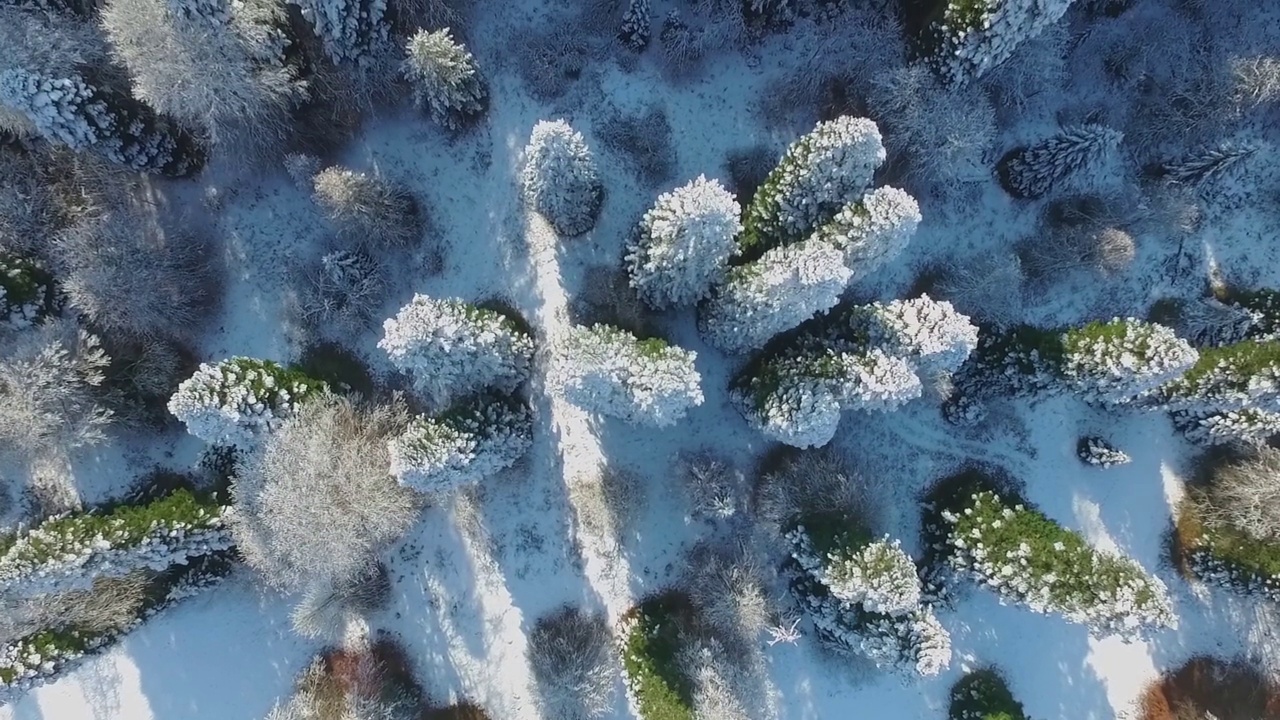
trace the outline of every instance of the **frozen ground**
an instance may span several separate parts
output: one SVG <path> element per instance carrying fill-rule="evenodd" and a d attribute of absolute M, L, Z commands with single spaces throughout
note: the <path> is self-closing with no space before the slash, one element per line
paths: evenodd
<path fill-rule="evenodd" d="M 415 292 L 477 300 L 497 296 L 512 302 L 534 323 L 544 349 L 570 322 L 572 305 L 606 269 L 618 268 L 623 235 L 658 194 L 701 174 L 723 178 L 725 153 L 761 142 L 779 150 L 814 120 L 799 118 L 791 128 L 757 123 L 757 98 L 807 59 L 803 36 L 773 38 L 747 54 L 720 53 L 690 78 L 667 79 L 652 49 L 630 70 L 601 58 L 554 103 L 538 103 L 524 90 L 508 48 L 524 27 L 549 22 L 532 3 L 503 15 L 477 18 L 464 36 L 491 80 L 492 105 L 481 129 L 454 140 L 419 118 L 395 113 L 367 124 L 340 157 L 354 169 L 374 167 L 411 185 L 430 209 L 433 231 L 383 310 L 388 317 Z M 1280 670 L 1280 618 L 1274 610 L 1216 591 L 1188 587 L 1161 559 L 1173 505 L 1181 494 L 1188 450 L 1161 415 L 1104 416 L 1071 400 L 1002 407 L 998 421 L 971 436 L 942 422 L 935 407 L 921 402 L 891 415 L 847 416 L 836 444 L 892 494 L 892 534 L 917 544 L 916 492 L 966 459 L 1000 465 L 1026 484 L 1027 496 L 1053 518 L 1103 547 L 1114 547 L 1162 577 L 1174 596 L 1180 625 L 1145 642 L 1091 639 L 1084 628 L 997 603 L 992 594 L 973 589 L 939 617 L 954 637 L 952 669 L 932 680 L 904 682 L 895 676 L 839 667 L 805 641 L 766 650 L 775 716 L 788 720 L 866 717 L 909 720 L 944 717 L 948 689 L 965 668 L 994 663 L 1002 668 L 1031 716 L 1045 720 L 1122 719 L 1146 683 L 1193 655 L 1249 653 Z M 590 417 L 534 381 L 535 448 L 520 466 L 443 506 L 430 508 L 391 558 L 396 601 L 376 624 L 400 634 L 433 698 L 472 698 L 499 720 L 535 718 L 524 637 L 536 619 L 565 601 L 605 609 L 612 619 L 678 574 L 681 554 L 706 528 L 689 520 L 672 480 L 672 460 L 682 451 L 713 447 L 749 468 L 767 445 L 728 405 L 725 387 L 734 367 L 699 340 L 689 312 L 662 318 L 675 343 L 696 350 L 707 401 L 674 429 L 653 432 Z M 260 720 L 318 648 L 289 630 L 287 599 L 260 594 L 246 574 L 170 610 L 64 678 L 0 710 L 0 720 Z M 203 343 L 203 360 L 240 354 L 288 360 L 296 354 L 281 313 L 290 269 L 313 254 L 324 227 L 306 197 L 281 173 L 238 186 L 219 219 L 232 277 L 226 308 Z M 600 224 L 587 236 L 562 242 L 520 206 L 514 183 L 519 154 L 536 120 L 563 116 L 586 135 L 601 161 L 607 193 Z M 987 180 L 976 185 L 965 213 L 921 197 L 924 223 L 906 254 L 856 292 L 865 296 L 901 297 L 920 268 L 937 260 L 1006 252 L 1034 226 L 1035 216 Z M 606 108 L 637 109 L 652 103 L 664 105 L 675 134 L 677 169 L 660 187 L 641 187 L 628 167 L 594 136 Z M 567 482 L 604 464 L 640 475 L 649 501 L 635 531 L 617 543 L 585 534 L 575 523 Z M 1162 275 L 1168 252 L 1146 245 L 1131 273 L 1114 285 L 1028 303 L 1032 318 L 1067 323 L 1100 314 L 1138 313 L 1171 282 Z M 87 497 L 99 496 L 156 459 L 179 466 L 192 460 L 197 447 L 185 439 L 172 448 L 108 452 L 77 467 L 76 478 Z M 1189 241 L 1229 269 L 1271 280 L 1277 264 L 1256 257 L 1258 227 L 1239 217 Z M 1133 457 L 1133 464 L 1104 471 L 1084 466 L 1074 458 L 1076 438 L 1097 427 Z M 390 370 L 375 346 L 380 327 L 348 340 L 376 369 Z M 632 717 L 619 693 L 614 718 Z M 1047 110 L 1024 124 L 1048 123 Z"/>

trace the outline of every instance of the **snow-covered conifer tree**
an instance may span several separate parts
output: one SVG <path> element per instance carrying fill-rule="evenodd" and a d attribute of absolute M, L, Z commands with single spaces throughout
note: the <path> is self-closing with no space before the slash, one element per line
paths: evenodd
<path fill-rule="evenodd" d="M 1176 428 L 1182 431 L 1189 441 L 1203 445 L 1225 445 L 1262 446 L 1271 438 L 1280 434 L 1280 412 L 1253 408 L 1243 408 L 1218 412 L 1177 411 L 1171 414 Z"/>
<path fill-rule="evenodd" d="M 836 215 L 817 230 L 815 237 L 829 243 L 843 252 L 846 266 L 853 272 L 852 282 L 866 276 L 894 258 L 906 247 L 922 219 L 918 204 L 907 192 L 891 187 L 881 187 L 868 192 L 860 201 L 846 205 Z"/>
<path fill-rule="evenodd" d="M 447 406 L 452 400 L 489 388 L 504 392 L 511 392 L 528 377 L 534 349 L 533 339 L 512 319 L 497 311 L 481 308 L 458 299 L 439 300 L 418 294 L 392 318 L 384 322 L 384 338 L 378 343 L 397 367 L 412 374 L 418 387 L 429 394 L 435 403 Z"/>
<path fill-rule="evenodd" d="M 527 452 L 532 442 L 532 421 L 528 407 L 512 398 L 483 395 L 450 410 L 438 417 L 420 417 L 412 421 L 404 433 L 390 440 L 391 473 L 402 484 L 420 492 L 443 493 L 466 484 L 476 483 L 514 464 Z"/>
<path fill-rule="evenodd" d="M 304 401 L 326 391 L 325 383 L 308 377 L 299 371 L 284 368 L 275 362 L 244 357 L 235 357 L 213 364 L 203 363 L 192 377 L 182 382 L 168 403 L 169 412 L 187 425 L 188 432 L 210 444 L 254 447 L 261 433 L 274 429 L 294 414 Z"/>
<path fill-rule="evenodd" d="M 918 298 L 892 301 L 886 304 L 876 303 L 865 309 L 855 308 L 835 322 L 830 335 L 836 340 L 846 342 L 862 333 L 859 324 L 864 323 L 872 347 L 877 347 L 890 354 L 911 360 L 921 372 L 931 375 L 958 370 L 978 344 L 978 328 L 964 315 L 956 311 L 949 301 L 934 301 L 926 294 Z"/>
<path fill-rule="evenodd" d="M 1055 185 L 1070 176 L 1095 169 L 1110 157 L 1119 146 L 1124 133 L 1101 125 L 1087 124 L 1068 128 L 1037 144 L 1016 151 L 1001 162 L 1001 176 L 1005 189 L 1018 198 L 1039 198 L 1049 193 Z"/>
<path fill-rule="evenodd" d="M 741 243 L 744 249 L 768 249 L 805 238 L 819 226 L 833 217 L 844 205 L 856 201 L 871 183 L 874 172 L 885 159 L 886 154 L 877 125 L 869 119 L 842 116 L 818 124 L 813 131 L 794 142 L 757 192 L 746 213 Z"/>
<path fill-rule="evenodd" d="M 934 61 L 942 77 L 951 84 L 962 84 L 978 78 L 1010 57 L 1020 44 L 1037 36 L 1063 16 L 1074 0 L 981 0 L 977 2 L 962 0 L 937 0 L 935 4 L 940 6 L 939 18 L 929 30 L 930 40 L 936 47 Z"/>
<path fill-rule="evenodd" d="M 432 120 L 450 129 L 456 129 L 483 111 L 487 95 L 487 87 L 473 57 L 463 44 L 453 41 L 448 27 L 434 32 L 419 30 L 407 43 L 403 73 L 413 87 L 415 104 L 429 113 Z"/>
<path fill-rule="evenodd" d="M 650 0 L 629 0 L 627 9 L 623 16 L 618 38 L 629 48 L 637 52 L 642 51 L 648 45 L 651 34 L 651 21 Z"/>
<path fill-rule="evenodd" d="M 142 171 L 185 177 L 196 170 L 205 162 L 201 150 L 190 137 L 161 122 L 147 107 L 129 98 L 91 86 L 75 73 L 61 77 L 19 69 L 11 69 L 0 73 L 0 105 L 26 116 L 39 134 L 47 140 L 77 150 L 92 151 L 114 162 Z"/>
<path fill-rule="evenodd" d="M 595 159 L 582 135 L 562 120 L 539 122 L 533 129 L 525 154 L 521 180 L 525 202 L 534 210 L 545 217 L 562 236 L 582 235 L 594 226 L 603 198 L 603 190 Z"/>
<path fill-rule="evenodd" d="M 757 372 L 742 380 L 731 394 L 734 402 L 752 426 L 770 438 L 795 447 L 822 447 L 834 437 L 843 410 L 890 411 L 922 394 L 922 384 L 914 365 L 906 359 L 889 355 L 880 350 L 842 352 L 828 349 L 813 349 L 786 353 L 763 363 Z"/>
<path fill-rule="evenodd" d="M 575 326 L 556 344 L 554 380 L 569 401 L 587 410 L 619 418 L 632 424 L 667 427 L 682 419 L 689 408 L 702 404 L 701 377 L 694 365 L 696 353 L 670 345 L 659 339 L 639 339 L 627 332 L 611 326 L 598 324 L 590 327 Z"/>
<path fill-rule="evenodd" d="M 1273 412 L 1280 411 L 1280 342 L 1247 340 L 1227 346 L 1201 349 L 1198 362 L 1183 375 L 1160 390 L 1166 404 L 1169 409 L 1208 413 L 1255 408 Z"/>
<path fill-rule="evenodd" d="M 387 0 L 299 0 L 303 15 L 313 26 L 317 35 L 322 41 L 325 53 L 336 63 L 351 63 L 359 66 L 371 63 L 388 40 L 389 24 L 385 16 L 387 7 Z"/>
<path fill-rule="evenodd" d="M 741 230 L 740 209 L 734 197 L 716 181 L 700 176 L 696 180 L 659 197 L 653 208 L 646 213 L 625 258 L 631 277 L 631 284 L 648 304 L 657 308 L 691 304 L 704 298 L 724 274 L 730 257 L 737 248 L 735 237 Z"/>
<path fill-rule="evenodd" d="M 1145 395 L 1180 376 L 1197 363 L 1199 355 L 1187 342 L 1178 337 L 1171 328 L 1130 318 L 1094 323 L 1069 330 L 1063 336 L 1063 354 L 1060 372 L 1067 386 L 1092 401 L 1107 404 L 1125 403 Z"/>
<path fill-rule="evenodd" d="M 1258 151 L 1261 147 L 1255 144 L 1230 142 L 1217 147 L 1204 149 L 1164 164 L 1161 169 L 1164 178 L 1172 182 L 1194 186 L 1199 185 L 1213 178 L 1224 174 L 1234 166 Z"/>
<path fill-rule="evenodd" d="M 737 353 L 761 347 L 773 336 L 797 326 L 817 314 L 826 312 L 836 305 L 851 276 L 841 252 L 829 244 L 817 239 L 767 250 L 757 261 L 731 269 L 700 313 L 699 325 L 705 340 L 726 352 Z"/>

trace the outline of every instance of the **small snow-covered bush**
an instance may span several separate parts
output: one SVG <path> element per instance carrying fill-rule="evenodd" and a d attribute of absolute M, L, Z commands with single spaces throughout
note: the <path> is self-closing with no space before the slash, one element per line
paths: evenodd
<path fill-rule="evenodd" d="M 223 508 L 215 501 L 201 498 L 181 489 L 159 499 L 140 505 L 121 505 L 106 513 L 80 513 L 51 518 L 30 529 L 0 538 L 0 593 L 29 596 L 90 587 L 96 577 L 125 575 L 140 569 L 163 570 L 175 562 L 183 563 L 189 558 L 228 549 L 232 544 L 222 521 Z"/>
<path fill-rule="evenodd" d="M 733 516 L 746 505 L 746 477 L 730 460 L 708 452 L 701 452 L 678 458 L 676 474 L 690 504 L 691 516 L 715 519 L 725 519 Z"/>
<path fill-rule="evenodd" d="M 941 76 L 951 85 L 961 85 L 977 79 L 1009 58 L 1020 44 L 1037 36 L 1060 19 L 1074 0 L 935 0 L 931 5 L 939 10 L 936 21 L 926 29 L 927 42 L 934 47 L 933 62 Z"/>
<path fill-rule="evenodd" d="M 948 720 L 1028 720 L 1020 702 L 1015 699 L 1002 676 L 990 668 L 970 672 L 960 679 L 951 689 Z"/>
<path fill-rule="evenodd" d="M 757 191 L 744 217 L 744 229 L 739 241 L 744 250 L 758 252 L 803 239 L 832 217 L 846 204 L 856 200 L 870 185 L 875 171 L 887 157 L 876 124 L 868 119 L 842 116 L 833 120 L 819 123 L 815 129 L 792 144 L 780 162 Z"/>
<path fill-rule="evenodd" d="M 591 411 L 619 418 L 629 423 L 662 427 L 673 425 L 685 416 L 688 408 L 702 404 L 701 377 L 695 366 L 696 353 L 673 346 L 660 339 L 639 339 L 627 332 L 611 326 L 598 324 L 590 327 L 575 326 L 557 343 L 553 379 L 569 401 Z"/>
<path fill-rule="evenodd" d="M 357 331 L 364 328 L 379 308 L 384 286 L 382 268 L 372 256 L 360 250 L 338 250 L 324 254 L 317 264 L 306 271 L 304 289 L 300 293 L 300 309 L 303 319 L 317 327 L 330 327 L 339 331 Z"/>
<path fill-rule="evenodd" d="M 302 589 L 324 579 L 348 579 L 366 570 L 376 559 L 376 553 L 407 530 L 419 514 L 419 501 L 415 493 L 398 485 L 391 475 L 388 441 L 403 431 L 407 420 L 399 407 L 361 407 L 344 398 L 324 398 L 306 403 L 263 442 L 262 447 L 248 458 L 230 486 L 234 504 L 225 517 L 241 556 L 272 586 L 288 591 Z"/>
<path fill-rule="evenodd" d="M 785 536 L 791 545 L 790 553 L 800 576 L 792 588 L 803 606 L 808 610 L 822 640 L 838 651 L 865 655 L 879 666 L 895 667 L 924 676 L 936 675 L 949 665 L 951 656 L 949 636 L 936 620 L 931 609 L 922 603 L 921 583 L 914 562 L 894 540 L 872 540 L 837 512 L 803 518 Z"/>
<path fill-rule="evenodd" d="M 1118 634 L 1127 636 L 1177 624 L 1164 585 L 1158 578 L 1148 575 L 1134 560 L 1093 549 L 1079 533 L 1067 530 L 1037 510 L 986 486 L 985 479 L 963 476 L 935 491 L 934 513 L 925 528 L 933 548 L 954 572 L 991 589 L 1003 598 L 1044 614 L 1058 614 L 1070 621 L 1088 626 L 1091 632 L 1103 635 Z"/>
<path fill-rule="evenodd" d="M 1001 162 L 1000 176 L 1007 191 L 1018 198 L 1037 198 L 1045 196 L 1057 185 L 1069 177 L 1096 170 L 1116 151 L 1123 137 L 1121 132 L 1099 125 L 1083 125 L 1068 128 L 1039 143 L 1013 152 Z"/>
<path fill-rule="evenodd" d="M 704 298 L 725 273 L 729 259 L 737 248 L 735 237 L 741 231 L 740 210 L 734 197 L 716 181 L 700 177 L 671 192 L 662 194 L 642 220 L 625 258 L 633 285 L 649 305 L 657 308 L 691 304 Z"/>
<path fill-rule="evenodd" d="M 853 273 L 849 281 L 855 281 L 875 271 L 901 253 L 910 241 L 922 219 L 918 205 L 914 199 L 904 191 L 890 187 L 881 187 L 866 193 L 859 202 L 846 205 L 830 220 L 817 229 L 815 237 L 832 245 L 843 253 L 846 266 Z"/>
<path fill-rule="evenodd" d="M 624 616 L 619 633 L 620 649 L 629 703 L 640 720 L 694 720 L 694 685 L 677 660 L 684 642 L 680 615 L 684 610 L 682 597 L 670 595 L 662 595 L 644 601 Z"/>
<path fill-rule="evenodd" d="M 433 121 L 451 129 L 456 129 L 483 111 L 487 96 L 487 87 L 470 52 L 461 44 L 451 38 L 449 27 L 433 32 L 419 30 L 408 42 L 403 72 L 413 87 L 415 104 L 429 113 Z"/>
<path fill-rule="evenodd" d="M 1104 439 L 1096 436 L 1087 436 L 1079 439 L 1077 443 L 1077 457 L 1085 464 L 1097 467 L 1106 468 L 1129 463 L 1131 459 L 1127 454 L 1116 448 Z"/>
<path fill-rule="evenodd" d="M 401 246 L 409 244 L 419 237 L 421 230 L 421 211 L 415 198 L 407 189 L 380 176 L 336 167 L 332 167 L 317 173 L 313 179 L 313 199 L 332 223 L 341 236 L 355 243 L 365 244 Z"/>
<path fill-rule="evenodd" d="M 1065 274 L 1081 270 L 1090 270 L 1104 277 L 1114 276 L 1128 268 L 1136 258 L 1137 249 L 1134 238 L 1130 233 L 1115 227 L 1092 228 L 1083 227 L 1050 231 L 1042 237 L 1030 239 L 1019 246 L 1019 258 L 1028 275 L 1038 280 L 1052 280 L 1060 278 Z"/>
<path fill-rule="evenodd" d="M 1065 383 L 1073 390 L 1091 401 L 1106 404 L 1122 404 L 1144 396 L 1182 375 L 1198 362 L 1199 354 L 1170 328 L 1129 318 L 1125 319 L 1116 318 L 1108 322 L 1094 322 L 1064 332 L 1061 372 Z"/>
<path fill-rule="evenodd" d="M 656 188 L 664 186 L 674 179 L 678 159 L 674 142 L 674 132 L 664 106 L 658 103 L 654 103 L 645 108 L 634 111 L 610 111 L 594 125 L 594 132 L 604 149 L 612 152 L 635 172 L 645 188 Z"/>
<path fill-rule="evenodd" d="M 523 196 L 529 207 L 546 218 L 560 234 L 569 237 L 580 235 L 593 228 L 603 200 L 603 189 L 595 159 L 583 136 L 562 120 L 539 122 L 533 129 L 527 146 L 521 176 Z"/>
<path fill-rule="evenodd" d="M 0 327 L 5 326 L 15 329 L 27 328 L 60 310 L 60 301 L 51 275 L 32 259 L 0 251 Z"/>
<path fill-rule="evenodd" d="M 50 319 L 35 327 L 9 334 L 0 348 L 0 455 L 13 454 L 26 460 L 49 451 L 65 451 L 98 443 L 105 439 L 104 431 L 112 420 L 112 412 L 100 402 L 100 391 L 110 359 L 102 350 L 98 339 L 67 319 Z"/>
<path fill-rule="evenodd" d="M 308 377 L 300 371 L 285 368 L 272 361 L 241 357 L 235 357 L 213 364 L 203 363 L 193 376 L 182 382 L 168 403 L 169 411 L 187 426 L 188 432 L 210 444 L 253 446 L 262 433 L 276 428 L 286 419 L 292 416 L 305 401 L 325 391 L 326 384 Z"/>
<path fill-rule="evenodd" d="M 386 351 L 394 365 L 413 374 L 417 386 L 426 392 L 440 405 L 448 405 L 452 400 L 489 388 L 509 393 L 528 377 L 534 350 L 533 339 L 511 318 L 495 310 L 484 309 L 457 299 L 438 300 L 418 294 L 392 318 L 384 322 L 384 336 L 377 346 Z"/>
<path fill-rule="evenodd" d="M 62 285 L 69 305 L 84 315 L 105 332 L 140 339 L 185 337 L 199 328 L 199 320 L 207 313 L 206 303 L 217 297 L 217 277 L 200 240 L 182 232 L 169 232 L 152 219 L 135 212 L 115 211 L 78 223 L 60 234 L 55 245 Z"/>
<path fill-rule="evenodd" d="M 444 493 L 466 484 L 478 483 L 497 472 L 512 466 L 526 453 L 532 443 L 532 420 L 527 406 L 508 398 L 481 396 L 452 409 L 438 417 L 423 417 L 413 420 L 404 432 L 389 441 L 391 474 L 402 484 L 420 492 Z"/>
<path fill-rule="evenodd" d="M 843 253 L 828 243 L 816 239 L 769 250 L 752 263 L 731 269 L 699 314 L 699 326 L 706 341 L 726 352 L 737 353 L 762 347 L 774 335 L 794 328 L 815 315 L 826 312 L 836 305 L 852 274 L 845 265 Z"/>
<path fill-rule="evenodd" d="M 772 613 L 766 562 L 747 541 L 727 543 L 710 540 L 698 544 L 689 553 L 683 575 L 684 584 L 701 621 L 713 631 L 721 642 L 736 649 L 755 646 L 770 620 Z"/>
<path fill-rule="evenodd" d="M 529 635 L 527 650 L 529 664 L 537 683 L 538 701 L 544 716 L 572 720 L 596 720 L 607 715 L 613 706 L 615 677 L 617 662 L 607 619 L 601 614 L 588 613 L 577 607 L 565 606 L 538 619 Z"/>
<path fill-rule="evenodd" d="M 348 630 L 362 616 L 385 608 L 390 600 L 391 580 L 385 564 L 377 563 L 359 571 L 354 576 L 342 578 L 324 578 L 308 587 L 302 598 L 291 613 L 291 623 L 295 631 L 305 637 L 333 642 L 340 642 Z"/>

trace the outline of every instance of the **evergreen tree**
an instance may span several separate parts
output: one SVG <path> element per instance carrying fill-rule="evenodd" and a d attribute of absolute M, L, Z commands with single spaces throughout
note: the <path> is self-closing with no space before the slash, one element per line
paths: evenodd
<path fill-rule="evenodd" d="M 844 265 L 842 253 L 827 243 L 815 239 L 768 250 L 757 261 L 731 269 L 700 312 L 699 325 L 704 339 L 724 352 L 737 353 L 761 347 L 774 335 L 796 327 L 806 320 L 835 306 L 852 273 Z"/>
<path fill-rule="evenodd" d="M 0 104 L 27 117 L 42 137 L 75 150 L 93 151 L 116 163 L 138 170 L 176 176 L 187 176 L 199 169 L 204 160 L 202 153 L 190 137 L 163 124 L 145 106 L 119 94 L 90 85 L 78 75 L 58 77 L 20 69 L 11 69 L 0 73 Z"/>
<path fill-rule="evenodd" d="M 1172 414 L 1173 423 L 1191 442 L 1203 445 L 1230 445 L 1263 446 L 1273 437 L 1280 434 L 1280 412 L 1255 408 L 1243 408 L 1218 412 L 1196 411 L 1177 411 Z"/>
<path fill-rule="evenodd" d="M 1059 371 L 1068 387 L 1091 401 L 1106 404 L 1122 404 L 1143 396 L 1182 375 L 1196 363 L 1199 357 L 1198 353 L 1166 326 L 1129 319 L 1117 319 L 1107 322 L 1095 322 L 1069 330 L 1063 336 L 1063 355 Z"/>
<path fill-rule="evenodd" d="M 1160 389 L 1156 399 L 1172 412 L 1175 425 L 1187 434 L 1188 439 L 1203 444 L 1260 444 L 1280 431 L 1280 341 L 1245 340 L 1231 345 L 1202 349 L 1195 365 L 1183 375 Z"/>
<path fill-rule="evenodd" d="M 935 48 L 934 62 L 941 76 L 949 83 L 959 85 L 975 80 L 1010 57 L 1021 43 L 1036 37 L 1065 14 L 1073 0 L 935 0 L 938 19 L 927 30 L 928 40 Z"/>
<path fill-rule="evenodd" d="M 854 308 L 837 317 L 828 335 L 833 342 L 848 345 L 865 336 L 870 346 L 909 360 L 923 373 L 930 375 L 955 372 L 963 363 L 978 344 L 978 329 L 966 316 L 956 311 L 950 302 L 933 300 L 926 294 L 918 298 L 874 304 L 865 308 Z"/>
<path fill-rule="evenodd" d="M 1093 170 L 1111 156 L 1118 147 L 1123 137 L 1121 132 L 1100 125 L 1090 124 L 1068 128 L 1037 144 L 1013 152 L 1002 161 L 1000 171 L 1001 179 L 1006 190 L 1016 197 L 1032 199 L 1042 197 L 1050 192 L 1055 185 L 1072 175 Z"/>
<path fill-rule="evenodd" d="M 832 120 L 819 123 L 815 129 L 792 144 L 782 159 L 757 191 L 744 219 L 744 230 L 740 241 L 744 250 L 758 252 L 803 239 L 834 216 L 846 204 L 856 201 L 871 183 L 874 172 L 885 159 L 886 154 L 877 125 L 868 119 L 842 116 Z"/>
<path fill-rule="evenodd" d="M 649 43 L 651 32 L 651 23 L 650 0 L 628 0 L 628 7 L 623 16 L 621 27 L 619 33 L 619 39 L 629 48 L 637 52 L 643 51 Z"/>
<path fill-rule="evenodd" d="M 463 485 L 477 483 L 517 462 L 528 451 L 532 441 L 532 420 L 527 406 L 506 397 L 481 396 L 451 409 L 439 417 L 421 417 L 412 421 L 405 432 L 390 441 L 391 472 L 401 484 L 421 492 L 434 493 L 447 492 Z"/>
<path fill-rule="evenodd" d="M 461 44 L 451 38 L 449 27 L 433 32 L 420 30 L 408 41 L 403 73 L 413 86 L 415 104 L 429 113 L 432 120 L 450 129 L 456 129 L 483 111 L 487 96 L 487 87 L 470 52 Z"/>
<path fill-rule="evenodd" d="M 545 217 L 560 234 L 571 237 L 582 234 L 593 228 L 603 200 L 603 189 L 595 160 L 582 135 L 561 120 L 539 122 L 533 129 L 525 154 L 521 180 L 525 202 L 534 210 Z"/>
<path fill-rule="evenodd" d="M 489 387 L 509 393 L 528 377 L 534 350 L 533 339 L 510 318 L 497 311 L 484 309 L 457 299 L 438 300 L 418 294 L 392 318 L 384 322 L 384 336 L 377 346 L 386 351 L 395 366 L 414 375 L 416 386 L 425 391 L 437 404 L 448 405 L 452 399 L 467 396 Z"/>
<path fill-rule="evenodd" d="M 388 38 L 389 24 L 385 16 L 387 5 L 386 0 L 299 0 L 303 15 L 313 26 L 317 36 L 321 39 L 326 55 L 337 64 L 371 65 L 383 50 Z"/>
<path fill-rule="evenodd" d="M 188 432 L 212 445 L 234 445 L 246 448 L 255 447 L 260 435 L 276 428 L 286 419 L 293 416 L 304 402 L 327 391 L 326 385 L 296 370 L 288 369 L 272 361 L 241 357 L 235 357 L 213 364 L 203 363 L 192 376 L 180 384 L 168 403 L 169 411 L 187 426 Z"/>
<path fill-rule="evenodd" d="M 737 248 L 735 237 L 741 229 L 740 210 L 733 196 L 716 181 L 700 177 L 673 192 L 662 194 L 641 221 L 625 258 L 631 277 L 631 284 L 648 304 L 656 308 L 691 304 L 704 298 L 725 273 L 730 257 Z"/>
<path fill-rule="evenodd" d="M 818 229 L 814 236 L 843 251 L 846 266 L 853 272 L 852 281 L 865 277 L 893 259 L 904 250 L 922 219 L 918 204 L 909 194 L 896 188 L 882 187 L 868 192 L 859 202 L 846 205 L 833 218 Z"/>
<path fill-rule="evenodd" d="M 598 324 L 590 327 L 574 326 L 556 346 L 554 381 L 569 401 L 587 410 L 619 418 L 629 423 L 657 427 L 670 426 L 682 419 L 689 408 L 702 404 L 701 377 L 694 364 L 696 353 L 670 345 L 659 339 L 639 339 L 627 332 L 608 325 Z"/>
<path fill-rule="evenodd" d="M 1223 175 L 1240 162 L 1248 158 L 1259 150 L 1259 146 L 1254 144 L 1227 143 L 1215 148 L 1204 149 L 1164 164 L 1160 169 L 1163 177 L 1167 180 L 1185 185 L 1198 186 L 1213 178 Z"/>

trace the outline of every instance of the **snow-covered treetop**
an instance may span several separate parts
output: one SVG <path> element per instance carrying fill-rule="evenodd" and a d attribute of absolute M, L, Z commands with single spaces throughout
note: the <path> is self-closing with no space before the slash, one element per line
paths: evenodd
<path fill-rule="evenodd" d="M 828 222 L 817 231 L 817 238 L 829 242 L 844 253 L 846 266 L 854 273 L 853 280 L 866 276 L 894 258 L 905 249 L 922 219 L 918 204 L 913 197 L 904 191 L 890 187 L 882 187 L 868 191 L 859 202 L 847 204 Z"/>
<path fill-rule="evenodd" d="M 925 373 L 950 372 L 957 370 L 978 344 L 978 328 L 970 322 L 968 317 L 956 311 L 949 301 L 934 301 L 926 294 L 918 298 L 906 300 L 896 300 L 886 304 L 877 303 L 872 306 L 870 317 L 871 342 L 889 353 L 912 359 Z"/>
<path fill-rule="evenodd" d="M 1144 395 L 1181 376 L 1198 361 L 1199 353 L 1167 327 L 1130 318 L 1117 318 L 1107 322 L 1095 322 L 1067 331 L 1063 337 L 1064 351 L 1062 373 L 1069 383 L 1092 399 L 1106 403 L 1123 403 Z"/>
<path fill-rule="evenodd" d="M 526 202 L 549 221 L 563 235 L 572 236 L 584 233 L 593 226 L 602 198 L 602 187 L 595 159 L 583 136 L 562 120 L 538 122 L 534 127 L 525 150 L 525 159 L 521 174 L 522 189 Z"/>

